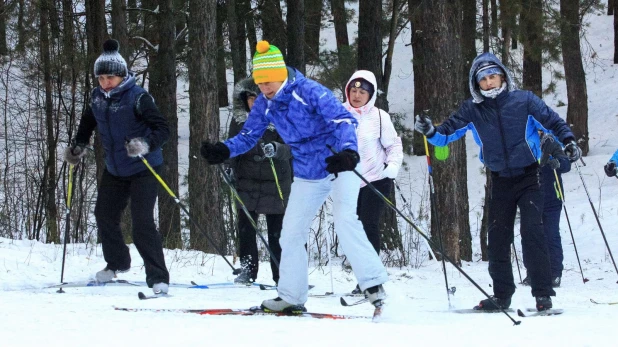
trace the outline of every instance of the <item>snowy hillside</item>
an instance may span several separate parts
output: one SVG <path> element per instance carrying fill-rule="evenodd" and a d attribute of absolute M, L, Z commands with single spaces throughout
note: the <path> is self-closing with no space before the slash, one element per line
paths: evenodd
<path fill-rule="evenodd" d="M 289 317 L 217 317 L 183 313 L 123 312 L 114 310 L 114 306 L 133 308 L 248 308 L 276 296 L 276 292 L 257 288 L 193 289 L 171 286 L 169 298 L 141 301 L 136 297 L 139 290 L 149 294 L 149 288 L 128 286 L 108 287 L 65 288 L 65 294 L 56 293 L 56 288 L 43 288 L 59 282 L 62 260 L 62 246 L 0 238 L 0 346 L 36 346 L 47 345 L 82 346 L 170 346 L 194 344 L 210 346 L 248 346 L 262 344 L 273 346 L 482 346 L 489 345 L 512 346 L 610 346 L 616 343 L 615 323 L 618 318 L 618 305 L 596 305 L 590 302 L 591 298 L 601 302 L 618 302 L 618 277 L 607 252 L 582 182 L 583 177 L 615 257 L 618 253 L 618 180 L 607 178 L 603 172 L 603 166 L 618 147 L 618 114 L 617 85 L 618 65 L 613 65 L 613 18 L 605 15 L 595 15 L 586 19 L 591 23 L 586 36 L 596 57 L 594 61 L 586 60 L 589 101 L 590 152 L 581 168 L 581 178 L 576 167 L 563 177 L 568 210 L 584 273 L 589 282 L 583 283 L 564 215 L 561 230 L 565 259 L 562 287 L 557 289 L 554 307 L 565 309 L 563 316 L 520 318 L 512 314 L 521 324 L 516 326 L 503 314 L 461 314 L 450 312 L 451 308 L 470 308 L 485 297 L 451 265 L 447 266 L 449 285 L 458 289 L 448 302 L 440 263 L 427 261 L 419 268 L 388 268 L 391 281 L 385 285 L 388 298 L 382 321 L 374 324 L 368 319 L 336 321 Z M 231 270 L 219 256 L 192 251 L 164 250 L 172 283 L 187 285 L 192 281 L 202 284 L 234 281 Z M 391 111 L 412 114 L 413 81 L 409 40 L 410 30 L 405 30 L 396 47 L 390 97 Z M 105 266 L 100 246 L 96 248 L 82 244 L 68 245 L 64 277 L 65 281 L 86 281 Z M 479 253 L 478 234 L 485 179 L 481 174 L 478 149 L 469 135 L 467 141 L 471 228 L 473 232 L 475 253 Z M 349 292 L 357 284 L 353 274 L 344 271 L 335 260 L 333 267 L 311 267 L 309 282 L 315 286 L 310 293 L 319 294 L 333 290 L 337 293 Z M 409 171 L 401 173 L 399 180 L 413 204 L 417 204 L 425 183 L 426 162 L 424 157 L 406 157 Z M 311 311 L 366 316 L 374 309 L 369 304 L 347 307 L 340 306 L 338 296 L 326 298 L 311 297 L 305 306 Z M 473 262 L 461 266 L 486 292 L 493 293 L 486 263 L 476 254 Z M 120 275 L 119 279 L 141 281 L 145 278 L 143 263 L 135 248 L 131 245 L 132 267 L 129 273 Z M 188 116 L 181 112 L 179 116 L 181 166 L 187 164 L 188 134 Z M 562 116 L 566 118 L 566 106 L 556 107 L 560 102 L 567 102 L 564 80 L 558 84 L 557 96 L 548 96 L 544 100 Z M 529 288 L 518 285 L 511 308 L 535 307 Z M 257 282 L 271 284 L 269 263 L 262 263 Z M 324 31 L 322 39 L 333 45 L 334 33 L 332 28 Z M 516 225 L 516 245 L 520 251 L 520 245 Z M 355 34 L 356 28 L 351 24 L 349 34 Z M 517 283 L 517 267 L 513 267 Z"/>

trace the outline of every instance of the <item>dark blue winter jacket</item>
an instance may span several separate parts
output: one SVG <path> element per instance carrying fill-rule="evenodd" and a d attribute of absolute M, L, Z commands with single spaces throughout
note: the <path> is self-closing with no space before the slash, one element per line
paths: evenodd
<path fill-rule="evenodd" d="M 451 116 L 442 124 L 436 127 L 436 134 L 427 140 L 435 146 L 443 146 L 462 137 L 467 130 L 471 130 L 475 140 L 481 149 L 479 158 L 490 170 L 501 176 L 510 177 L 524 174 L 524 168 L 533 164 L 541 157 L 538 130 L 552 133 L 565 143 L 575 138 L 566 123 L 550 108 L 539 98 L 531 92 L 527 91 L 517 90 L 507 69 L 502 64 L 497 57 L 490 53 L 484 53 L 475 59 L 470 69 L 469 84 L 472 97 L 464 102 L 456 113 Z M 507 72 L 506 78 L 507 88 L 494 99 L 484 97 L 480 92 L 474 74 L 478 65 L 489 60 L 501 66 L 503 70 Z"/>
<path fill-rule="evenodd" d="M 134 74 L 130 73 L 117 87 L 108 92 L 104 92 L 100 87 L 95 88 L 92 93 L 91 103 L 82 116 L 75 140 L 77 144 L 84 145 L 88 144 L 94 128 L 97 127 L 105 153 L 106 168 L 111 175 L 124 177 L 129 176 L 147 169 L 142 161 L 138 158 L 130 158 L 125 147 L 125 141 L 135 138 L 144 138 L 149 146 L 149 152 L 144 156 L 152 167 L 161 165 L 163 161 L 161 147 L 169 137 L 169 128 L 167 120 L 163 117 L 157 108 L 152 97 L 142 88 L 136 85 Z"/>
<path fill-rule="evenodd" d="M 293 156 L 294 176 L 306 179 L 320 179 L 327 176 L 325 158 L 332 155 L 327 145 L 331 146 L 337 151 L 349 149 L 358 153 L 356 131 L 357 122 L 353 115 L 348 112 L 330 90 L 315 81 L 305 78 L 300 72 L 295 69 L 288 67 L 288 81 L 277 94 L 269 101 L 262 93 L 258 96 L 243 128 L 238 135 L 223 142 L 230 149 L 231 157 L 238 156 L 254 147 L 270 123 L 274 124 L 281 137 L 291 148 Z"/>

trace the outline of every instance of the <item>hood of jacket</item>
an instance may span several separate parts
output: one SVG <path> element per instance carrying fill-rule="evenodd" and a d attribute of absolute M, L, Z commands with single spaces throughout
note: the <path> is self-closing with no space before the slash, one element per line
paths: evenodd
<path fill-rule="evenodd" d="M 247 104 L 246 100 L 248 95 L 254 95 L 257 97 L 261 92 L 259 88 L 252 77 L 250 77 L 240 81 L 235 85 L 233 93 L 233 118 L 239 123 L 245 122 L 250 111 Z"/>
<path fill-rule="evenodd" d="M 476 82 L 475 73 L 480 64 L 487 62 L 491 62 L 494 63 L 502 68 L 505 72 L 505 78 L 507 85 L 505 92 L 511 92 L 518 89 L 510 72 L 494 54 L 487 52 L 476 57 L 471 66 L 469 74 L 469 87 L 474 103 L 480 103 L 484 101 L 485 97 L 481 94 L 479 84 Z"/>
<path fill-rule="evenodd" d="M 135 73 L 130 71 L 127 76 L 123 79 L 119 85 L 107 92 L 103 90 L 100 85 L 97 87 L 98 91 L 103 94 L 105 98 L 120 98 L 123 93 L 127 90 L 131 89 L 136 83 Z"/>
<path fill-rule="evenodd" d="M 344 106 L 347 110 L 357 114 L 361 114 L 365 113 L 373 108 L 376 100 L 378 91 L 377 82 L 375 76 L 371 71 L 365 70 L 358 70 L 352 75 L 346 84 L 345 88 L 346 100 Z M 349 86 L 352 81 L 359 78 L 361 78 L 372 84 L 374 88 L 374 92 L 369 101 L 363 106 L 359 108 L 354 108 L 349 102 Z"/>

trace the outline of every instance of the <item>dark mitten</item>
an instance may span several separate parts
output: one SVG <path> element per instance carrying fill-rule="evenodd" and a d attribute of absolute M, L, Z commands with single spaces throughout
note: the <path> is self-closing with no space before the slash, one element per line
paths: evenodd
<path fill-rule="evenodd" d="M 549 134 L 545 134 L 541 140 L 541 145 L 542 155 L 540 163 L 540 167 L 549 164 L 551 168 L 555 170 L 560 168 L 560 163 L 559 158 L 565 158 L 567 157 L 562 148 L 560 144 L 554 140 L 553 136 Z"/>
<path fill-rule="evenodd" d="M 421 133 L 427 137 L 427 138 L 431 138 L 435 133 L 435 128 L 432 123 L 430 118 L 429 117 L 417 115 L 416 117 L 416 121 L 414 126 L 416 131 Z"/>
<path fill-rule="evenodd" d="M 206 159 L 209 164 L 218 164 L 222 163 L 230 157 L 230 151 L 228 147 L 224 144 L 222 142 L 218 142 L 214 144 L 204 141 L 202 144 L 200 151 L 201 155 Z"/>
<path fill-rule="evenodd" d="M 617 175 L 617 173 L 616 162 L 612 161 L 610 161 L 604 166 L 604 170 L 607 176 L 609 177 L 613 177 Z"/>
<path fill-rule="evenodd" d="M 570 162 L 574 162 L 580 159 L 582 154 L 581 150 L 573 138 L 568 138 L 570 139 L 565 140 L 565 147 L 564 152 L 568 158 Z"/>
<path fill-rule="evenodd" d="M 86 154 L 86 150 L 85 146 L 75 144 L 73 145 L 65 148 L 64 155 L 64 160 L 73 165 L 77 165 Z"/>
<path fill-rule="evenodd" d="M 337 173 L 345 171 L 350 171 L 354 170 L 356 166 L 360 159 L 358 153 L 352 150 L 346 149 L 332 156 L 326 158 L 325 161 L 327 163 L 326 170 L 330 173 Z"/>
<path fill-rule="evenodd" d="M 145 138 L 134 138 L 124 144 L 126 149 L 129 157 L 136 157 L 146 155 L 149 151 L 149 145 Z"/>

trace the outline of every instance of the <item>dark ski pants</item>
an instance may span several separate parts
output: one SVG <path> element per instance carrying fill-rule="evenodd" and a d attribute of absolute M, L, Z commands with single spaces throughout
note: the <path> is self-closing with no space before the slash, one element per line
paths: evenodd
<path fill-rule="evenodd" d="M 370 187 L 366 186 L 360 189 L 357 205 L 357 214 L 362 223 L 368 239 L 378 254 L 380 253 L 381 243 L 380 226 L 379 224 L 381 215 L 385 207 L 385 203 L 382 198 L 372 191 Z M 372 185 L 381 193 L 386 197 L 390 195 L 392 180 L 388 178 L 384 178 L 384 179 L 372 182 Z"/>
<path fill-rule="evenodd" d="M 563 269 L 563 251 L 559 227 L 562 208 L 562 204 L 555 204 L 551 206 L 545 206 L 543 213 L 543 227 L 547 243 L 549 254 L 552 278 L 561 277 Z M 528 256 L 526 249 L 522 249 L 522 256 L 524 264 L 527 270 L 531 265 L 529 262 Z"/>
<path fill-rule="evenodd" d="M 154 208 L 159 184 L 153 174 L 148 170 L 126 177 L 113 176 L 106 169 L 103 173 L 99 187 L 95 210 L 95 216 L 102 245 L 104 258 L 110 270 L 121 270 L 128 269 L 131 264 L 129 249 L 124 242 L 120 226 L 121 214 L 131 199 L 132 234 L 134 243 L 144 262 L 147 283 L 150 288 L 156 283 L 169 283 L 169 273 L 166 267 L 163 251 L 161 237 L 154 223 Z M 154 169 L 158 171 L 160 167 Z"/>
<path fill-rule="evenodd" d="M 239 212 L 238 217 L 239 241 L 239 249 L 241 266 L 250 270 L 251 277 L 254 281 L 257 277 L 259 266 L 259 261 L 256 232 L 251 223 L 244 212 Z M 265 214 L 268 232 L 268 245 L 274 254 L 278 263 L 281 258 L 281 248 L 279 242 L 284 214 Z M 279 278 L 279 269 L 276 263 L 270 257 L 270 264 L 274 282 L 278 284 Z M 258 215 L 256 211 L 248 211 L 253 219 L 257 224 Z"/>
<path fill-rule="evenodd" d="M 489 273 L 492 278 L 494 287 L 494 295 L 499 298 L 508 299 L 515 293 L 515 287 L 511 259 L 511 247 L 514 237 L 514 225 L 517 208 L 520 208 L 520 232 L 522 240 L 522 247 L 525 251 L 530 265 L 527 269 L 531 282 L 532 296 L 555 296 L 555 292 L 552 288 L 551 281 L 550 265 L 547 246 L 542 224 L 543 198 L 539 183 L 538 166 L 534 165 L 527 168 L 523 175 L 512 177 L 501 177 L 496 174 L 492 174 L 492 185 L 489 206 L 488 252 L 489 260 Z"/>

